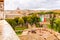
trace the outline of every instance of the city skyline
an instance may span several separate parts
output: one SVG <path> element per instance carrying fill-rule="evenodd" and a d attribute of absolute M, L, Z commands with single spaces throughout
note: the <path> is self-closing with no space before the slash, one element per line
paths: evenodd
<path fill-rule="evenodd" d="M 60 9 L 60 0 L 4 0 L 4 10 L 16 10 L 17 8 L 24 9 L 25 9 L 38 10 L 48 10 L 53 9 L 51 10 L 56 9 Z"/>

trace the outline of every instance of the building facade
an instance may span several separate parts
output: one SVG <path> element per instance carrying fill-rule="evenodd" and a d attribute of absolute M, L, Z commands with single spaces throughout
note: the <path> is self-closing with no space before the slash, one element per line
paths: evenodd
<path fill-rule="evenodd" d="M 4 4 L 3 0 L 0 0 L 0 19 L 3 19 L 4 9 Z"/>

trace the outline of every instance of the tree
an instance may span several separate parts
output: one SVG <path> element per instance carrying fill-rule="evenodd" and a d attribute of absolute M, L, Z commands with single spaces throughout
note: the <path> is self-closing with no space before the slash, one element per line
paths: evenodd
<path fill-rule="evenodd" d="M 33 16 L 28 16 L 27 18 L 27 22 L 32 25 L 32 20 L 33 22 L 32 17 Z"/>
<path fill-rule="evenodd" d="M 27 21 L 27 16 L 23 16 L 25 17 L 22 17 L 24 21 L 25 24 Z"/>
<path fill-rule="evenodd" d="M 28 16 L 27 19 L 28 28 L 31 28 L 32 22 L 32 18 L 31 17 L 33 16 Z"/>
<path fill-rule="evenodd" d="M 37 25 L 35 24 L 39 23 L 39 17 L 35 14 L 33 14 L 32 17 L 32 24 L 35 25 L 33 24 Z"/>
<path fill-rule="evenodd" d="M 55 28 L 60 34 L 60 18 L 59 18 L 55 20 Z"/>
<path fill-rule="evenodd" d="M 53 24 L 54 18 L 52 16 L 53 12 L 52 11 L 48 11 L 50 12 L 46 12 L 49 14 L 50 18 L 49 17 L 50 21 L 50 25 L 52 29 L 53 28 Z"/>
<path fill-rule="evenodd" d="M 44 15 L 48 13 L 46 12 L 41 11 L 43 12 L 38 12 L 39 15 Z"/>
<path fill-rule="evenodd" d="M 13 19 L 6 19 L 7 22 L 11 25 L 14 30 L 15 30 L 15 28 L 17 24 Z"/>
<path fill-rule="evenodd" d="M 15 17 L 14 20 L 17 24 L 18 26 L 19 24 L 18 23 L 19 17 Z"/>
<path fill-rule="evenodd" d="M 24 21 L 24 26 L 28 27 L 27 18 L 27 16 L 23 16 L 25 17 L 22 17 Z"/>
<path fill-rule="evenodd" d="M 24 22 L 23 18 L 19 18 L 18 20 L 18 24 L 23 26 Z"/>

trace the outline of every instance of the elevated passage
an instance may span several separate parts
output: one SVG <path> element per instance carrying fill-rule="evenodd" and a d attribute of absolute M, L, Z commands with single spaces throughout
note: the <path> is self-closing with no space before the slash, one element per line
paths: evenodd
<path fill-rule="evenodd" d="M 20 40 L 12 28 L 5 20 L 0 20 L 0 40 Z"/>

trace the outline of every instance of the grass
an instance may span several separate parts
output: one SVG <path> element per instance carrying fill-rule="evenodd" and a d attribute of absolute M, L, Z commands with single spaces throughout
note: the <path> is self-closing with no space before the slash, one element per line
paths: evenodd
<path fill-rule="evenodd" d="M 15 30 L 21 30 L 28 29 L 26 27 L 15 27 Z"/>
<path fill-rule="evenodd" d="M 21 35 L 23 33 L 19 31 L 20 32 L 16 32 L 17 35 Z"/>
<path fill-rule="evenodd" d="M 16 32 L 17 30 L 16 34 L 19 35 L 21 34 L 24 29 L 28 29 L 25 27 L 15 27 Z M 18 30 L 19 30 L 19 31 L 18 32 Z M 21 30 L 22 30 L 22 31 L 21 32 Z"/>

